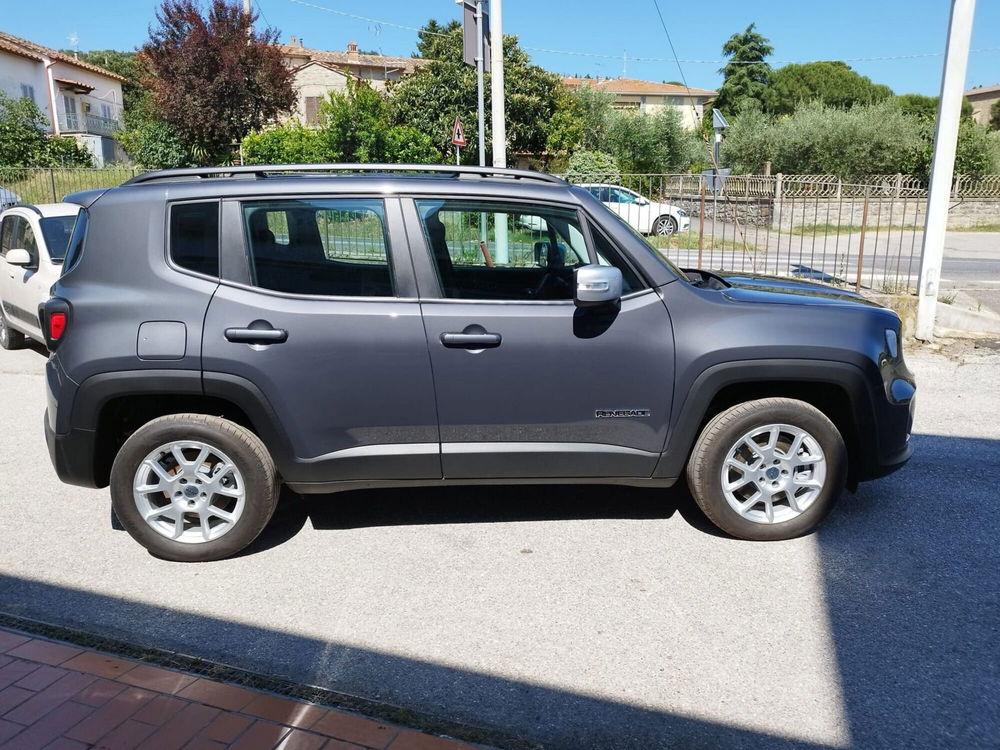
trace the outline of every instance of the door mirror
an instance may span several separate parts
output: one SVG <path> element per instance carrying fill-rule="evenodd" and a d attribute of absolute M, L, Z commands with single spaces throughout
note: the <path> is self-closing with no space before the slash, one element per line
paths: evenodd
<path fill-rule="evenodd" d="M 592 307 L 618 302 L 622 296 L 623 280 L 621 271 L 617 267 L 592 264 L 578 268 L 575 273 L 575 304 L 579 307 Z"/>
<path fill-rule="evenodd" d="M 32 265 L 32 259 L 30 253 L 24 249 L 18 248 L 9 250 L 5 257 L 6 260 L 9 265 L 27 267 Z"/>
<path fill-rule="evenodd" d="M 646 206 L 650 204 L 650 200 L 644 197 L 640 196 L 637 200 L 637 203 L 641 206 Z"/>

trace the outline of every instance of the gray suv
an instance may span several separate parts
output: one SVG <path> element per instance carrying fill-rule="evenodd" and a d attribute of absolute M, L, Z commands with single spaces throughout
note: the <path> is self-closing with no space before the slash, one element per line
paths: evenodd
<path fill-rule="evenodd" d="M 898 316 L 851 293 L 800 281 L 677 269 L 587 191 L 542 173 L 439 166 L 312 165 L 168 170 L 144 174 L 119 187 L 66 196 L 81 207 L 62 275 L 40 313 L 49 347 L 46 435 L 53 463 L 65 483 L 110 488 L 115 514 L 132 536 L 157 556 L 180 561 L 207 561 L 235 554 L 257 537 L 272 515 L 282 483 L 298 493 L 444 484 L 593 483 L 668 488 L 685 475 L 695 499 L 710 519 L 730 535 L 753 540 L 787 539 L 814 529 L 846 486 L 886 474 L 907 462 L 915 383 L 902 358 Z"/>

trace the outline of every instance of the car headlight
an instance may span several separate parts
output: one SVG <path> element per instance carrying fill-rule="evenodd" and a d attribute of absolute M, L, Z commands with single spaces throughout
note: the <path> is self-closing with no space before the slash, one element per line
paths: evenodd
<path fill-rule="evenodd" d="M 687 212 L 685 210 L 681 209 L 677 209 L 677 212 L 678 216 L 685 217 L 687 216 Z"/>

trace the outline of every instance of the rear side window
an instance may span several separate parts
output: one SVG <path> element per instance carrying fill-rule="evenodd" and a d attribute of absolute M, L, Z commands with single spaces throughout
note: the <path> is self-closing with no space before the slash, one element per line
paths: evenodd
<path fill-rule="evenodd" d="M 47 217 L 40 220 L 40 226 L 51 261 L 57 262 L 62 261 L 66 253 L 69 240 L 72 234 L 76 217 L 71 215 L 69 216 Z"/>
<path fill-rule="evenodd" d="M 219 203 L 215 201 L 194 203 L 176 204 L 171 207 L 169 236 L 170 256 L 173 262 L 180 267 L 203 274 L 215 277 L 219 276 Z"/>
<path fill-rule="evenodd" d="M 394 295 L 388 252 L 384 207 L 380 199 L 313 199 L 246 202 L 242 206 L 253 284 L 264 289 L 303 295 L 367 297 L 385 297 Z"/>

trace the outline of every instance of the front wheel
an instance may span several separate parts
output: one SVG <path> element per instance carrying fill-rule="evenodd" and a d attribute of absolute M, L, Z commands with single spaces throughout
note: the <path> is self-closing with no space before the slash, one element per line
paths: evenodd
<path fill-rule="evenodd" d="M 784 398 L 768 398 L 743 403 L 726 410 L 709 421 L 700 434 L 687 467 L 688 483 L 696 502 L 710 520 L 722 530 L 738 538 L 757 541 L 789 539 L 810 532 L 820 523 L 842 492 L 846 481 L 847 455 L 843 439 L 836 427 L 822 412 L 805 402 Z"/>
<path fill-rule="evenodd" d="M 678 229 L 678 224 L 676 219 L 669 215 L 665 215 L 657 218 L 653 224 L 652 233 L 657 236 L 663 236 L 668 237 L 674 235 Z"/>
<path fill-rule="evenodd" d="M 113 464 L 110 484 L 114 512 L 130 535 L 157 557 L 173 561 L 188 562 L 216 560 L 236 554 L 255 539 L 270 520 L 278 498 L 278 485 L 274 464 L 261 440 L 249 430 L 222 418 L 197 414 L 176 414 L 154 419 L 135 432 L 122 446 Z"/>

